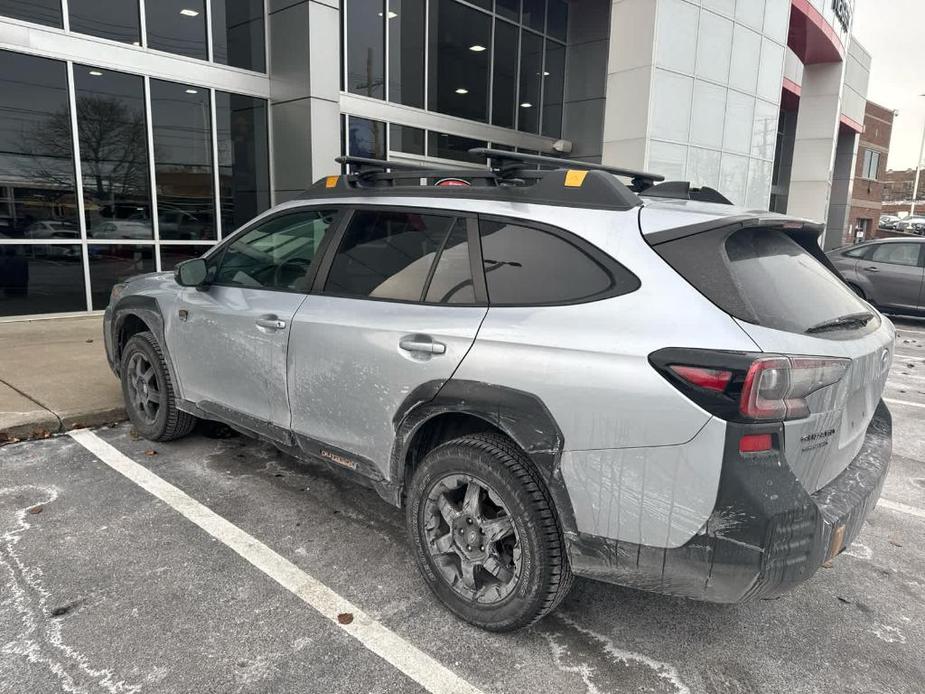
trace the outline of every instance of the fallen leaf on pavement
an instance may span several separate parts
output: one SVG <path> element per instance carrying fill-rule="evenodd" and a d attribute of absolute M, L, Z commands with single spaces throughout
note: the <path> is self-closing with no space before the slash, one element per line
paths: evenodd
<path fill-rule="evenodd" d="M 338 622 L 343 625 L 349 624 L 353 622 L 353 617 L 352 613 L 339 613 L 337 617 Z"/>
<path fill-rule="evenodd" d="M 889 541 L 890 544 L 896 547 L 903 547 L 903 543 L 899 541 L 892 538 L 890 538 Z"/>
<path fill-rule="evenodd" d="M 44 508 L 40 505 L 29 508 L 29 513 L 32 514 L 38 514 L 42 512 Z"/>
<path fill-rule="evenodd" d="M 149 456 L 156 456 L 158 451 L 151 449 L 144 451 L 144 455 Z"/>

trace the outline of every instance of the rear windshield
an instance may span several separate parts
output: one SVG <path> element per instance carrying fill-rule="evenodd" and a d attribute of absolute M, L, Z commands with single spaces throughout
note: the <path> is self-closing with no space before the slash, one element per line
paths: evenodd
<path fill-rule="evenodd" d="M 659 245 L 655 248 L 663 258 L 712 302 L 731 315 L 751 323 L 785 331 L 801 333 L 826 322 L 852 314 L 863 313 L 870 310 L 838 277 L 783 231 L 765 228 L 741 229 L 731 234 L 724 230 L 699 234 Z"/>

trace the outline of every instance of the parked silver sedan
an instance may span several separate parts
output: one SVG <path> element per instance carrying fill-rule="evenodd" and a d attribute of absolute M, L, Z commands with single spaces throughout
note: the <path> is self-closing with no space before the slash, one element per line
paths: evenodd
<path fill-rule="evenodd" d="M 846 281 L 859 295 L 885 311 L 911 315 L 925 315 L 925 238 L 894 238 L 871 241 L 834 250 L 828 253 L 828 257 L 841 273 Z"/>

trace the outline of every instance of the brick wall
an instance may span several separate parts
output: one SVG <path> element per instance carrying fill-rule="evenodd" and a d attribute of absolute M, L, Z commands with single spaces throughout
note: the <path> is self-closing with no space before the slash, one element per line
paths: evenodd
<path fill-rule="evenodd" d="M 875 238 L 877 234 L 882 207 L 886 169 L 893 124 L 894 112 L 873 102 L 868 102 L 865 113 L 864 131 L 860 138 L 855 165 L 851 204 L 849 215 L 849 228 L 844 243 L 853 243 L 856 239 L 855 235 L 859 228 L 864 230 L 865 238 Z"/>

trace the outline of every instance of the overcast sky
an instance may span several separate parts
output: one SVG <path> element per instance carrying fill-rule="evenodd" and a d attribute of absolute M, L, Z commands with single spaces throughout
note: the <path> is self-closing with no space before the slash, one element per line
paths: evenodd
<path fill-rule="evenodd" d="M 919 153 L 925 116 L 925 98 L 918 95 L 925 93 L 925 0 L 857 0 L 853 31 L 855 36 L 871 54 L 873 62 L 868 98 L 886 107 L 899 111 L 894 127 L 888 166 L 893 169 L 914 168 Z"/>

